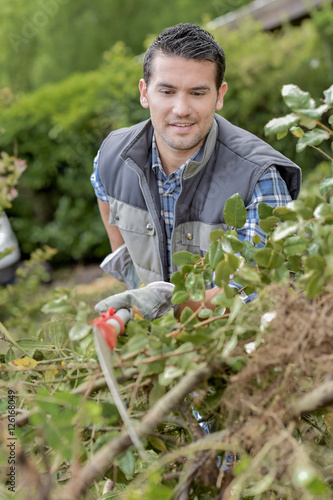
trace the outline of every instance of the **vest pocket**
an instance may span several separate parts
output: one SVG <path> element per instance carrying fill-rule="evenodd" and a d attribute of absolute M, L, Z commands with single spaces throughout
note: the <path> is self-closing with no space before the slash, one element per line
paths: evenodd
<path fill-rule="evenodd" d="M 192 221 L 181 224 L 175 231 L 180 231 L 180 243 L 183 248 L 177 248 L 173 251 L 184 250 L 184 247 L 187 247 L 187 250 L 193 253 L 197 253 L 203 257 L 209 250 L 210 239 L 210 235 L 211 231 L 219 229 L 223 229 L 225 231 L 230 228 L 224 223 L 214 224 L 207 224 L 200 221 Z"/>
<path fill-rule="evenodd" d="M 151 275 L 159 277 L 163 276 L 159 255 L 157 233 L 151 216 L 148 211 L 137 208 L 109 197 L 110 212 L 109 217 L 109 224 L 119 227 L 121 233 L 126 244 L 128 250 L 142 282 L 146 284 L 151 281 Z"/>

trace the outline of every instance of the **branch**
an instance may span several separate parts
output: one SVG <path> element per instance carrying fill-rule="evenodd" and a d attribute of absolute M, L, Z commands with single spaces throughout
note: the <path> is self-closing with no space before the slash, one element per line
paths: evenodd
<path fill-rule="evenodd" d="M 185 377 L 163 397 L 156 404 L 145 416 L 142 421 L 135 429 L 138 436 L 141 440 L 150 435 L 172 410 L 178 406 L 188 394 L 209 378 L 213 373 L 222 369 L 224 365 L 223 363 L 209 365 L 190 373 Z M 128 449 L 133 444 L 128 434 L 125 434 L 120 437 L 103 446 L 90 460 L 84 468 L 79 471 L 77 475 L 71 479 L 65 488 L 61 490 L 56 500 L 73 500 L 73 498 L 80 498 L 83 493 L 89 488 L 92 483 L 102 477 L 111 466 L 116 457 Z"/>
<path fill-rule="evenodd" d="M 291 410 L 291 416 L 294 417 L 300 416 L 305 413 L 311 412 L 317 409 L 328 405 L 329 404 L 333 403 L 333 381 L 328 381 L 319 386 L 299 399 L 292 405 Z"/>

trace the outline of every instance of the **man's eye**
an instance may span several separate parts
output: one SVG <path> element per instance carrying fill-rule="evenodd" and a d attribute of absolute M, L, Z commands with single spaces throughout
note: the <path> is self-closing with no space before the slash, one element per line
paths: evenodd
<path fill-rule="evenodd" d="M 205 94 L 202 92 L 193 92 L 192 95 L 200 97 L 200 96 L 204 96 Z"/>
<path fill-rule="evenodd" d="M 172 90 L 168 90 L 162 89 L 160 92 L 165 95 L 170 95 L 174 94 L 174 91 Z"/>

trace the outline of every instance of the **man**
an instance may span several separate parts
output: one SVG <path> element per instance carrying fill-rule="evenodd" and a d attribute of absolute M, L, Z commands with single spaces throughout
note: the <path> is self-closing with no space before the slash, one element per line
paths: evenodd
<path fill-rule="evenodd" d="M 131 127 L 112 132 L 103 143 L 96 159 L 92 182 L 95 188 L 101 215 L 108 233 L 113 252 L 104 262 L 104 269 L 127 284 L 129 288 L 137 288 L 142 283 L 147 286 L 138 290 L 131 290 L 105 300 L 95 306 L 98 311 L 106 310 L 110 306 L 131 308 L 134 303 L 148 319 L 160 316 L 171 307 L 170 300 L 173 286 L 169 282 L 170 276 L 176 269 L 170 258 L 175 251 L 184 250 L 203 255 L 208 251 L 210 231 L 219 228 L 227 229 L 223 216 L 224 203 L 236 192 L 242 196 L 248 213 L 246 225 L 238 232 L 241 240 L 251 238 L 258 233 L 264 242 L 265 234 L 259 229 L 258 204 L 262 201 L 274 206 L 283 206 L 299 194 L 301 174 L 299 167 L 255 136 L 231 124 L 214 112 L 222 110 L 227 84 L 224 80 L 225 56 L 221 47 L 208 32 L 193 24 L 180 24 L 163 31 L 147 50 L 143 63 L 144 75 L 139 84 L 141 105 L 150 110 L 150 119 Z M 213 288 L 206 293 L 206 306 L 212 307 L 209 300 L 221 290 Z M 199 305 L 190 301 L 186 304 L 194 309 Z"/>

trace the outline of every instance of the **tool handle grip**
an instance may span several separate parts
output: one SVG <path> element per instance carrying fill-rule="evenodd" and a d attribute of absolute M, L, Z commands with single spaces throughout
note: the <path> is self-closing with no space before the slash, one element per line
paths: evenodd
<path fill-rule="evenodd" d="M 111 318 L 105 322 L 115 327 L 117 331 L 118 334 L 122 334 L 123 328 L 127 323 L 130 319 L 130 311 L 127 309 L 124 308 L 117 310 L 113 318 Z"/>

